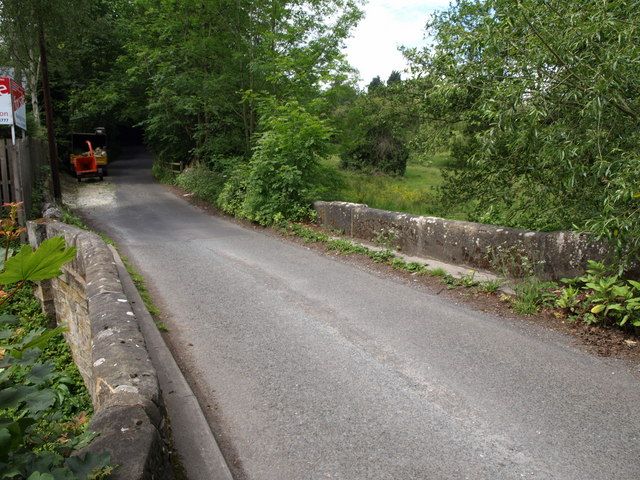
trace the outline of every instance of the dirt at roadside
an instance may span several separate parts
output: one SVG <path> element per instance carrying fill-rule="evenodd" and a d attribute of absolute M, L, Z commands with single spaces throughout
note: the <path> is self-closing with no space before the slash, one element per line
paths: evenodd
<path fill-rule="evenodd" d="M 116 202 L 116 198 L 115 185 L 106 178 L 101 181 L 94 179 L 85 179 L 81 182 L 66 174 L 61 174 L 62 199 L 64 204 L 73 209 L 89 209 L 93 207 L 110 206 L 115 206 Z"/>

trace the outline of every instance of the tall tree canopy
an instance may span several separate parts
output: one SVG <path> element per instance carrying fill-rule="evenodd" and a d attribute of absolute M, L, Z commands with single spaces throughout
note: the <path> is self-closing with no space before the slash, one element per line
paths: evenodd
<path fill-rule="evenodd" d="M 560 0 L 459 0 L 446 11 L 435 16 L 428 27 L 435 40 L 433 46 L 423 51 L 407 52 L 423 87 L 420 93 L 424 116 L 432 121 L 463 125 L 453 145 L 453 153 L 460 167 L 446 184 L 446 196 L 452 201 L 469 205 L 472 219 L 529 228 L 548 229 L 585 227 L 619 241 L 619 245 L 637 252 L 640 248 L 640 189 L 638 173 L 640 169 L 640 3 L 635 0 L 605 0 L 597 2 L 568 2 Z"/>
<path fill-rule="evenodd" d="M 283 100 L 294 99 L 306 106 L 320 95 L 320 88 L 348 69 L 342 53 L 343 42 L 361 15 L 355 0 L 227 0 L 203 1 L 136 0 L 126 59 L 128 78 L 146 84 L 147 110 L 146 130 L 150 143 L 162 157 L 174 160 L 184 159 L 191 155 L 207 159 L 222 155 L 246 154 L 250 150 L 252 136 L 257 127 L 256 97 L 266 95 Z"/>

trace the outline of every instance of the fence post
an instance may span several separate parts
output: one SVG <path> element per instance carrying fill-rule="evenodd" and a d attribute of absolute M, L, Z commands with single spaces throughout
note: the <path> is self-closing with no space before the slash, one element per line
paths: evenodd
<path fill-rule="evenodd" d="M 10 166 L 12 173 L 12 184 L 14 191 L 14 202 L 23 202 L 21 207 L 18 210 L 18 218 L 20 225 L 26 226 L 23 181 L 21 167 L 21 161 L 23 160 L 21 157 L 21 148 L 22 142 L 18 141 L 16 145 L 12 146 L 8 149 L 10 161 Z"/>
<path fill-rule="evenodd" d="M 7 153 L 8 146 L 6 140 L 0 139 L 0 190 L 2 202 L 11 202 L 13 199 L 12 193 L 9 163 L 8 152 Z"/>

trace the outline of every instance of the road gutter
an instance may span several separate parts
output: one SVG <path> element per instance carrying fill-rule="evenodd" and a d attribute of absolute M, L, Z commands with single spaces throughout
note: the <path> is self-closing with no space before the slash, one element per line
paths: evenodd
<path fill-rule="evenodd" d="M 130 301 L 134 313 L 139 322 L 140 328 L 145 339 L 150 357 L 156 369 L 164 403 L 171 423 L 173 442 L 189 480 L 234 480 L 196 397 L 177 364 L 155 324 L 116 249 L 109 245 L 115 261 L 125 294 Z"/>

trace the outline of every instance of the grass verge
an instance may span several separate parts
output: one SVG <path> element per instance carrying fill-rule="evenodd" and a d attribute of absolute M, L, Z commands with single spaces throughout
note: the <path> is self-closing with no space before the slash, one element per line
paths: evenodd
<path fill-rule="evenodd" d="M 364 173 L 346 170 L 339 167 L 339 157 L 332 157 L 324 160 L 323 165 L 331 170 L 335 178 L 335 186 L 324 195 L 324 200 L 346 201 L 356 203 L 363 203 L 373 208 L 403 212 L 419 215 L 445 215 L 449 218 L 465 220 L 465 215 L 461 212 L 446 212 L 438 197 L 438 189 L 443 182 L 442 169 L 448 165 L 449 159 L 448 153 L 441 153 L 432 156 L 427 162 L 419 163 L 410 163 L 407 167 L 405 175 L 400 177 L 378 174 Z"/>
<path fill-rule="evenodd" d="M 306 243 L 322 244 L 330 251 L 334 251 L 340 254 L 349 255 L 353 254 L 365 256 L 377 263 L 389 265 L 395 270 L 407 272 L 414 275 L 425 275 L 435 277 L 439 277 L 447 288 L 455 288 L 459 287 L 472 288 L 485 293 L 496 293 L 503 283 L 498 280 L 494 280 L 486 282 L 481 282 L 475 279 L 473 273 L 460 278 L 454 277 L 441 268 L 430 269 L 426 264 L 415 262 L 408 262 L 390 250 L 375 250 L 343 238 L 333 238 L 326 233 L 298 223 L 289 222 L 278 227 L 279 231 L 285 235 L 300 237 Z"/>

